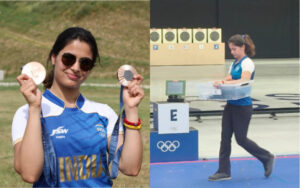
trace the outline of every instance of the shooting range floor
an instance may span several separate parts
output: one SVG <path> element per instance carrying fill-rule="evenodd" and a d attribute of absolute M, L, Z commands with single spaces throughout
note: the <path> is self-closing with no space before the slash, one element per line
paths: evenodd
<path fill-rule="evenodd" d="M 299 182 L 299 114 L 279 114 L 276 120 L 266 115 L 256 115 L 252 117 L 248 132 L 248 138 L 255 142 L 261 147 L 266 149 L 277 156 L 274 174 L 268 179 L 264 178 L 263 173 L 263 168 L 260 162 L 238 145 L 233 135 L 232 138 L 232 149 L 231 153 L 232 165 L 232 180 L 228 181 L 214 182 L 207 181 L 208 176 L 213 174 L 218 168 L 218 158 L 221 136 L 221 116 L 207 117 L 202 118 L 202 122 L 196 121 L 196 118 L 190 118 L 190 127 L 195 127 L 198 131 L 198 155 L 199 161 L 193 161 L 162 163 L 152 163 L 150 166 L 150 182 L 151 188 L 162 187 L 202 187 L 206 188 L 225 187 L 262 187 L 267 188 L 272 187 L 290 187 L 299 188 Z"/>
<path fill-rule="evenodd" d="M 151 188 L 167 188 L 171 187 L 176 188 L 226 188 L 242 188 L 247 187 L 264 188 L 268 187 L 277 188 L 299 188 L 299 155 L 289 155 L 285 156 L 277 156 L 276 158 L 273 172 L 269 178 L 265 178 L 262 164 L 254 158 L 231 158 L 231 175 L 232 179 L 227 181 L 208 181 L 208 177 L 214 173 L 218 167 L 218 160 L 216 159 L 203 160 L 186 162 L 158 163 L 152 163 L 150 167 L 150 184 Z"/>
<path fill-rule="evenodd" d="M 199 161 L 193 161 L 173 163 L 152 163 L 150 170 L 150 182 L 151 188 L 162 187 L 230 187 L 299 187 L 299 156 L 300 152 L 299 139 L 299 113 L 292 113 L 290 114 L 277 114 L 276 119 L 270 118 L 270 114 L 253 115 L 250 124 L 248 132 L 248 138 L 254 141 L 261 147 L 266 149 L 277 156 L 274 173 L 269 179 L 264 178 L 262 165 L 241 147 L 236 142 L 234 136 L 232 138 L 232 180 L 228 181 L 214 182 L 209 182 L 207 177 L 215 173 L 218 167 L 218 158 L 221 136 L 221 116 L 209 116 L 201 117 L 201 122 L 194 117 L 190 117 L 189 126 L 198 129 L 198 153 Z M 273 108 L 288 108 L 299 107 L 299 59 L 254 59 L 256 68 L 255 79 L 252 91 L 253 107 L 262 109 Z M 189 102 L 190 108 L 198 109 L 202 111 L 211 110 L 223 110 L 226 101 L 199 101 L 197 98 L 197 83 L 206 82 L 224 78 L 230 64 L 233 60 L 226 60 L 226 65 L 180 66 L 159 66 L 151 67 L 151 73 L 150 98 L 151 102 L 166 101 L 165 90 L 165 80 L 186 80 L 186 96 L 185 101 Z"/>

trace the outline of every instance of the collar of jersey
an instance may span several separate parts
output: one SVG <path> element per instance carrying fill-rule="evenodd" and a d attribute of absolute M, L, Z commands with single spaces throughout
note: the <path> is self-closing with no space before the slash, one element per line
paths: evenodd
<path fill-rule="evenodd" d="M 239 64 L 245 59 L 249 56 L 245 55 L 241 60 L 237 62 L 236 58 L 233 65 L 235 66 Z"/>
<path fill-rule="evenodd" d="M 62 100 L 53 94 L 50 90 L 46 89 L 43 95 L 46 98 L 55 104 L 63 108 L 65 108 L 65 104 L 64 104 L 63 100 Z M 82 107 L 84 103 L 84 97 L 80 94 L 76 101 L 76 105 L 79 109 L 82 108 Z"/>

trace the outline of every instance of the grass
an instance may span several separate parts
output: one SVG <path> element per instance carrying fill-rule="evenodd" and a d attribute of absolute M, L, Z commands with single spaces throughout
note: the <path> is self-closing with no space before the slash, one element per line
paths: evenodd
<path fill-rule="evenodd" d="M 95 38 L 100 52 L 102 66 L 96 66 L 95 71 L 91 74 L 91 78 L 100 79 L 113 78 L 118 67 L 123 64 L 130 64 L 135 66 L 140 74 L 141 72 L 147 81 L 149 78 L 149 31 L 150 9 L 149 2 L 64 2 L 50 2 L 34 1 L 32 2 L 0 2 L 0 52 L 0 69 L 5 70 L 7 77 L 16 77 L 20 72 L 20 67 L 26 63 L 32 61 L 38 61 L 46 65 L 46 60 L 49 52 L 58 34 L 68 27 L 77 26 L 84 27 L 91 31 Z"/>
<path fill-rule="evenodd" d="M 19 91 L 19 87 L 0 87 L 0 98 L 6 100 L 0 100 L 0 144 L 0 159 L 1 163 L 0 168 L 0 178 L 1 186 L 6 187 L 28 187 L 32 186 L 22 181 L 21 177 L 14 171 L 13 166 L 13 147 L 11 139 L 11 125 L 14 114 L 18 107 L 26 103 L 24 98 Z M 141 104 L 140 105 L 139 115 L 143 122 L 142 135 L 144 147 L 143 160 L 142 168 L 140 174 L 136 177 L 130 177 L 123 175 L 119 172 L 119 176 L 114 182 L 114 187 L 150 187 L 150 168 L 149 163 L 150 159 L 149 120 L 149 90 L 145 90 L 146 95 Z M 118 113 L 118 107 L 119 89 L 117 88 L 84 87 L 82 87 L 81 90 L 82 94 L 91 100 L 108 104 Z"/>

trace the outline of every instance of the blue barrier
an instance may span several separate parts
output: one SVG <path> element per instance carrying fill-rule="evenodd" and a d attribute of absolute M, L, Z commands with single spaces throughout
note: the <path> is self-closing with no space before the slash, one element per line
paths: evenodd
<path fill-rule="evenodd" d="M 183 161 L 187 161 L 198 160 L 198 130 L 191 128 L 189 133 L 164 134 L 158 134 L 158 131 L 153 129 L 150 133 L 150 163 L 157 162 L 162 162 Z"/>

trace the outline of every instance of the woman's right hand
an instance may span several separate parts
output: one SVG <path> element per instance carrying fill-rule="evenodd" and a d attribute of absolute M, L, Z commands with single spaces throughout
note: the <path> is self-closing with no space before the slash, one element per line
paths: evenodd
<path fill-rule="evenodd" d="M 17 77 L 17 81 L 19 82 L 20 86 L 20 92 L 22 93 L 25 98 L 27 102 L 30 107 L 36 107 L 40 108 L 41 106 L 42 93 L 41 92 L 37 86 L 31 78 L 25 74 L 22 74 Z"/>
<path fill-rule="evenodd" d="M 213 84 L 213 86 L 219 88 L 222 83 L 222 81 L 215 81 Z"/>

